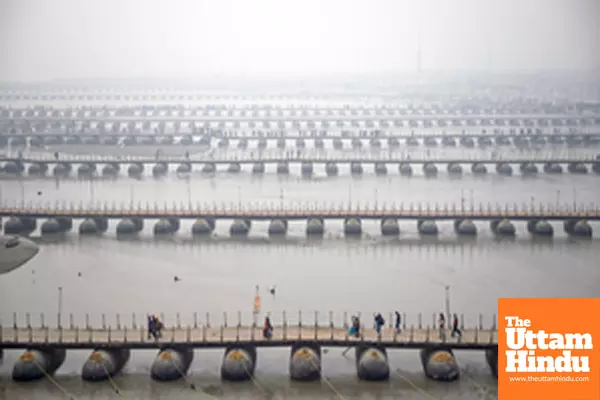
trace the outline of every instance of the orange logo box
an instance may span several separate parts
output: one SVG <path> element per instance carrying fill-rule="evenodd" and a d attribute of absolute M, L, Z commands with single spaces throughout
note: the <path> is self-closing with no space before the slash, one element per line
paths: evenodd
<path fill-rule="evenodd" d="M 499 312 L 498 331 L 498 399 L 503 400 L 529 400 L 533 399 L 556 400 L 600 400 L 600 298 L 589 299 L 559 298 L 505 298 L 498 301 Z"/>

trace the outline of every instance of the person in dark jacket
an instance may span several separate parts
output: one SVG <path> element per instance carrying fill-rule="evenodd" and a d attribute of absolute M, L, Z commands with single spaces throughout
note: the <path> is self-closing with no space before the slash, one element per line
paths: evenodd
<path fill-rule="evenodd" d="M 375 324 L 375 328 L 378 335 L 382 334 L 381 333 L 382 327 L 384 326 L 385 322 L 385 321 L 380 313 L 377 313 L 374 318 Z"/>
<path fill-rule="evenodd" d="M 457 336 L 462 337 L 462 332 L 459 328 L 459 325 L 458 318 L 457 314 L 453 314 L 452 325 L 451 337 L 453 337 Z"/>
<path fill-rule="evenodd" d="M 396 333 L 400 333 L 401 331 L 401 313 L 400 315 L 399 311 L 395 311 L 395 329 Z"/>

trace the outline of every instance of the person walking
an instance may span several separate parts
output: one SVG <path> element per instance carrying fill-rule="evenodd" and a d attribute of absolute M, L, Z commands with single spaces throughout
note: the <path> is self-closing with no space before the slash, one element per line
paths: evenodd
<path fill-rule="evenodd" d="M 396 333 L 400 333 L 401 331 L 401 313 L 400 315 L 399 311 L 395 311 L 395 329 Z"/>
<path fill-rule="evenodd" d="M 457 314 L 453 314 L 452 326 L 451 337 L 453 337 L 458 336 L 459 338 L 462 337 L 462 332 L 459 328 L 458 318 Z"/>
<path fill-rule="evenodd" d="M 381 335 L 381 330 L 385 323 L 385 321 L 380 313 L 376 313 L 374 317 L 375 327 L 376 331 L 378 335 Z"/>
<path fill-rule="evenodd" d="M 445 331 L 445 327 L 446 319 L 443 313 L 440 313 L 439 316 L 438 322 L 439 332 L 439 336 L 441 340 L 445 340 L 446 336 Z"/>

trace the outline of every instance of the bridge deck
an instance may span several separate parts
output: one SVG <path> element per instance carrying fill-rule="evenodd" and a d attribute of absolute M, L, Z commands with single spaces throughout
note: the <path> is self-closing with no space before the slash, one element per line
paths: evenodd
<path fill-rule="evenodd" d="M 389 139 L 419 139 L 432 138 L 436 139 L 451 138 L 457 140 L 463 138 L 484 138 L 495 139 L 499 137 L 509 139 L 554 138 L 595 138 L 600 136 L 600 131 L 570 133 L 572 132 L 550 133 L 534 133 L 522 134 L 510 133 L 496 134 L 492 132 L 468 132 L 462 133 L 454 130 L 463 128 L 459 126 L 452 127 L 436 128 L 444 131 L 403 133 L 386 132 L 376 136 L 361 136 L 355 133 L 351 135 L 345 135 L 339 130 L 330 130 L 324 135 L 314 136 L 286 131 L 281 134 L 266 136 L 259 136 L 255 134 L 237 133 L 225 136 L 207 133 L 187 132 L 181 131 L 177 133 L 173 132 L 156 133 L 152 132 L 126 133 L 106 131 L 102 132 L 66 132 L 54 130 L 48 130 L 43 132 L 27 133 L 1 133 L 0 137 L 19 138 L 27 137 L 36 138 L 68 138 L 72 137 L 89 138 L 108 138 L 112 137 L 125 138 L 168 138 L 191 137 L 198 138 L 209 136 L 214 140 L 226 139 L 231 140 L 238 140 L 245 139 L 254 141 L 263 139 L 270 140 L 286 139 L 291 140 L 299 139 L 310 140 L 332 140 L 337 139 L 348 140 L 359 139 L 363 140 L 378 139 L 383 141 Z"/>
<path fill-rule="evenodd" d="M 329 219 L 346 219 L 350 218 L 367 219 L 421 219 L 458 220 L 462 219 L 481 220 L 509 219 L 514 220 L 570 220 L 575 219 L 600 220 L 600 209 L 596 207 L 569 209 L 563 208 L 558 210 L 548 207 L 529 208 L 524 206 L 519 209 L 516 205 L 505 205 L 504 207 L 480 204 L 472 208 L 460 208 L 456 204 L 424 205 L 383 204 L 378 207 L 352 208 L 348 206 L 311 203 L 294 209 L 271 206 L 256 208 L 246 206 L 241 208 L 237 207 L 233 204 L 210 205 L 190 205 L 179 208 L 170 207 L 165 203 L 162 207 L 155 204 L 153 208 L 148 204 L 144 207 L 138 204 L 137 208 L 121 209 L 107 203 L 94 207 L 85 207 L 71 203 L 61 208 L 47 204 L 28 207 L 15 205 L 0 207 L 0 216 L 14 216 L 32 218 L 96 218 L 100 217 L 116 219 L 125 218 L 135 218 L 152 219 L 171 218 L 194 219 L 201 218 L 267 220 L 271 219 L 304 220 L 312 218 Z"/>
<path fill-rule="evenodd" d="M 163 332 L 163 337 L 157 341 L 147 338 L 147 332 L 144 328 L 109 330 L 41 328 L 3 328 L 0 337 L 0 348 L 22 348 L 34 345 L 50 345 L 69 348 L 93 348 L 97 346 L 107 346 L 141 348 L 156 348 L 172 343 L 197 347 L 223 347 L 233 343 L 250 343 L 259 347 L 287 346 L 296 341 L 314 341 L 326 346 L 351 346 L 363 341 L 371 343 L 378 342 L 389 347 L 398 347 L 419 348 L 431 345 L 445 345 L 456 348 L 476 349 L 489 347 L 497 345 L 497 332 L 493 330 L 464 330 L 461 338 L 451 338 L 447 330 L 445 339 L 440 338 L 438 330 L 408 328 L 398 334 L 391 328 L 384 328 L 380 338 L 374 329 L 363 329 L 363 336 L 359 338 L 349 337 L 347 329 L 334 327 L 289 327 L 276 326 L 271 339 L 262 338 L 262 328 L 240 327 L 204 327 L 166 328 Z"/>
<path fill-rule="evenodd" d="M 179 156 L 162 156 L 158 158 L 147 156 L 68 156 L 62 155 L 57 159 L 50 155 L 44 156 L 27 156 L 20 158 L 14 156 L 0 155 L 0 162 L 13 162 L 51 164 L 64 163 L 107 163 L 128 164 L 132 163 L 149 164 L 163 163 L 202 164 L 258 163 L 270 164 L 281 163 L 381 163 L 398 164 L 402 163 L 415 164 L 447 164 L 451 163 L 462 164 L 478 163 L 483 164 L 509 164 L 532 163 L 542 164 L 549 163 L 600 163 L 600 159 L 592 155 L 584 156 L 575 156 L 567 155 L 539 157 L 532 156 L 486 157 L 407 157 L 400 152 L 383 152 L 377 155 L 369 154 L 356 155 L 352 154 L 331 154 L 315 152 L 307 152 L 300 155 L 301 157 L 287 156 L 284 151 L 266 151 L 259 156 L 253 154 L 243 153 L 211 158 L 207 155 L 201 157 L 193 156 L 187 158 Z"/>
<path fill-rule="evenodd" d="M 451 115 L 447 114 L 433 115 L 398 114 L 394 115 L 349 115 L 305 115 L 269 116 L 263 115 L 251 116 L 181 115 L 141 115 L 129 116 L 101 115 L 93 116 L 89 115 L 83 116 L 11 116 L 11 120 L 18 121 L 40 122 L 97 121 L 133 122 L 142 121 L 169 122 L 203 122 L 220 121 L 224 122 L 247 121 L 261 122 L 266 121 L 302 121 L 391 121 L 400 120 L 404 121 L 415 120 L 419 121 L 434 120 L 458 120 L 462 121 L 475 120 L 491 120 L 495 119 L 512 120 L 594 120 L 600 117 L 595 115 L 584 116 L 578 115 L 511 114 L 498 115 Z"/>

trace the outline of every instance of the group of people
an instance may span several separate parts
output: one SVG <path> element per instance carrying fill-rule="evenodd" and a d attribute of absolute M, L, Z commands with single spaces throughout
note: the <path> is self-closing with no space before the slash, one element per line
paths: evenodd
<path fill-rule="evenodd" d="M 359 316 L 353 315 L 351 318 L 351 324 L 348 332 L 350 336 L 360 337 L 361 333 L 361 325 Z M 451 337 L 462 337 L 462 332 L 459 326 L 458 314 L 453 314 L 451 332 Z M 385 320 L 381 313 L 374 313 L 374 324 L 377 334 L 380 335 L 385 324 Z M 446 330 L 446 318 L 444 313 L 439 313 L 438 324 L 440 339 L 445 340 Z M 268 315 L 265 319 L 263 329 L 263 338 L 270 339 L 273 335 L 273 326 Z M 402 315 L 399 311 L 395 311 L 394 316 L 395 314 L 394 328 L 396 333 L 401 333 L 402 327 Z M 161 323 L 156 319 L 155 326 Z M 160 327 L 157 332 L 160 336 Z M 149 326 L 151 324 L 150 316 L 149 318 Z M 156 318 L 155 316 L 151 318 Z M 149 332 L 151 331 L 150 327 Z"/>
<path fill-rule="evenodd" d="M 442 311 L 439 315 L 438 321 L 439 335 L 441 340 L 445 340 L 446 336 L 446 318 Z M 457 336 L 462 338 L 462 332 L 459 326 L 459 322 L 457 314 L 455 313 L 452 318 L 451 338 Z"/>
<path fill-rule="evenodd" d="M 351 318 L 351 325 L 349 331 L 349 335 L 356 337 L 360 337 L 361 328 L 360 324 L 360 320 L 358 316 L 353 315 Z M 462 337 L 462 332 L 459 326 L 459 321 L 457 313 L 452 316 L 451 337 Z M 385 320 L 381 313 L 374 313 L 374 326 L 378 335 L 380 335 L 385 324 Z M 440 335 L 440 339 L 445 339 L 446 319 L 444 313 L 439 313 L 438 326 Z M 394 329 L 396 333 L 401 333 L 402 329 L 402 315 L 399 311 L 395 311 Z"/>
<path fill-rule="evenodd" d="M 148 340 L 152 337 L 157 340 L 158 339 L 162 337 L 162 330 L 164 327 L 163 323 L 159 320 L 159 318 L 154 315 L 148 315 L 147 319 L 148 331 Z"/>

